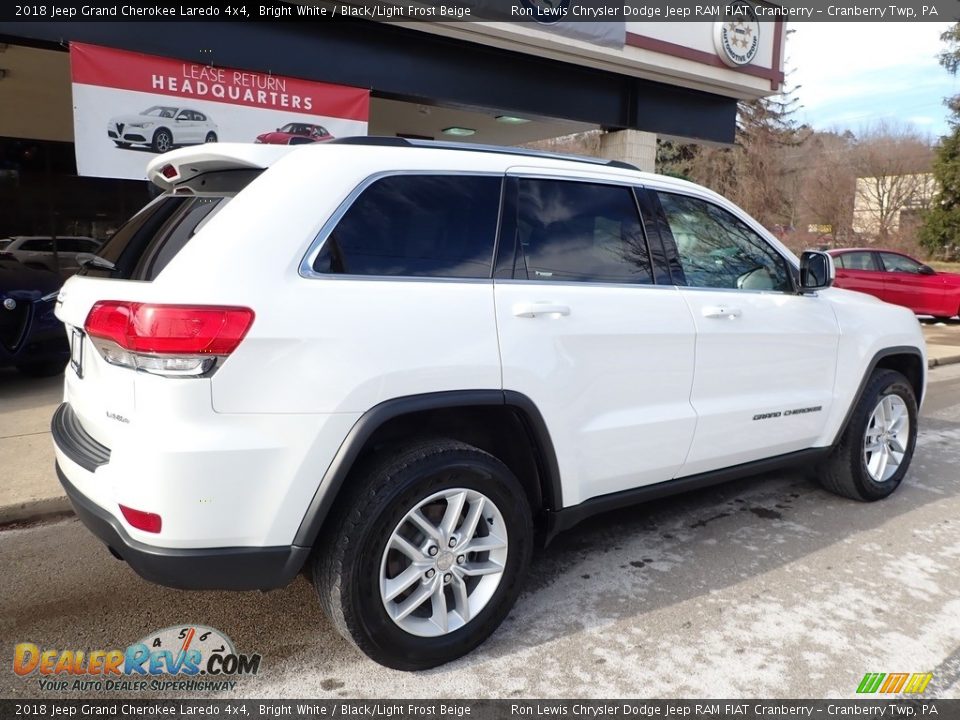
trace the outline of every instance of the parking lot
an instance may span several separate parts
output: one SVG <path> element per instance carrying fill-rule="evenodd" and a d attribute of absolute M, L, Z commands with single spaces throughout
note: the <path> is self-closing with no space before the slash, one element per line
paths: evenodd
<path fill-rule="evenodd" d="M 183 592 L 157 587 L 139 579 L 72 518 L 10 527 L 0 534 L 0 623 L 7 645 L 29 641 L 48 648 L 101 649 L 123 647 L 157 629 L 187 623 L 210 625 L 231 636 L 239 652 L 263 654 L 259 675 L 240 679 L 230 697 L 850 697 L 866 672 L 934 672 L 928 696 L 956 697 L 960 691 L 960 494 L 956 469 L 960 460 L 960 364 L 932 369 L 915 461 L 902 489 L 882 503 L 860 504 L 830 495 L 797 473 L 766 475 L 598 517 L 563 535 L 535 556 L 523 595 L 502 628 L 476 652 L 450 665 L 418 674 L 394 672 L 373 664 L 337 635 L 322 614 L 306 579 L 274 593 Z M 0 376 L 0 460 L 6 489 L 34 483 L 55 489 L 46 423 L 59 398 L 59 379 L 28 382 L 4 372 Z M 22 678 L 0 672 L 0 694 L 6 697 L 40 697 L 36 676 Z M 926 330 L 956 335 L 958 326 Z"/>

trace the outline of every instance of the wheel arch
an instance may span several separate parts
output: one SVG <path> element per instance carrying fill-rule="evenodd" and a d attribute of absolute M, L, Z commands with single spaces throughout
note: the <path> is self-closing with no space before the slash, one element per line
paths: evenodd
<path fill-rule="evenodd" d="M 923 354 L 919 348 L 911 346 L 896 346 L 883 349 L 877 352 L 868 364 L 862 376 L 860 383 L 841 424 L 833 440 L 833 446 L 837 443 L 846 430 L 854 411 L 861 399 L 866 386 L 874 371 L 878 369 L 888 369 L 897 371 L 906 377 L 914 391 L 918 407 L 922 401 L 925 384 L 926 368 L 923 361 Z"/>
<path fill-rule="evenodd" d="M 534 402 L 521 393 L 497 390 L 469 390 L 440 392 L 396 398 L 380 403 L 363 414 L 350 430 L 326 471 L 302 520 L 293 542 L 297 546 L 312 548 L 352 469 L 365 457 L 379 448 L 404 439 L 434 436 L 464 441 L 490 453 L 506 464 L 521 482 L 534 510 L 555 511 L 563 507 L 562 492 L 556 455 L 544 420 Z"/>
<path fill-rule="evenodd" d="M 152 145 L 154 142 L 158 133 L 165 130 L 171 139 L 171 145 L 175 145 L 174 138 L 174 134 L 171 128 L 162 125 L 155 129 L 150 137 L 150 144 Z"/>

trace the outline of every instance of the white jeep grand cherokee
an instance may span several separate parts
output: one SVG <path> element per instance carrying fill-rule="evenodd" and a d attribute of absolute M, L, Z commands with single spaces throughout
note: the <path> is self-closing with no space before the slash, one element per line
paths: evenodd
<path fill-rule="evenodd" d="M 151 162 L 148 175 L 167 191 L 131 219 L 63 290 L 57 305 L 73 346 L 63 402 L 52 422 L 58 474 L 82 521 L 143 578 L 180 588 L 265 589 L 282 587 L 306 570 L 335 626 L 372 659 L 395 668 L 421 670 L 461 656 L 486 639 L 506 616 L 522 585 L 535 536 L 545 540 L 594 513 L 786 465 L 814 469 L 827 489 L 864 502 L 885 498 L 901 483 L 913 454 L 927 362 L 920 327 L 910 311 L 832 287 L 832 260 L 820 252 L 797 259 L 740 209 L 703 187 L 605 162 L 478 146 L 455 146 L 394 139 L 356 138 L 300 147 L 220 144 L 176 150 Z"/>

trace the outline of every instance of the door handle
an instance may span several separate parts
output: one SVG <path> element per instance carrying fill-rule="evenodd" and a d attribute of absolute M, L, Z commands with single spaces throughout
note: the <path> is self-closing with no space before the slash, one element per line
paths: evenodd
<path fill-rule="evenodd" d="M 571 311 L 569 307 L 565 305 L 546 302 L 534 302 L 530 303 L 515 303 L 512 308 L 514 316 L 525 318 L 533 318 L 542 315 L 548 315 L 569 316 Z"/>
<path fill-rule="evenodd" d="M 738 308 L 720 305 L 722 306 L 706 306 L 702 308 L 702 314 L 704 318 L 725 319 L 734 319 L 740 317 L 742 311 Z"/>

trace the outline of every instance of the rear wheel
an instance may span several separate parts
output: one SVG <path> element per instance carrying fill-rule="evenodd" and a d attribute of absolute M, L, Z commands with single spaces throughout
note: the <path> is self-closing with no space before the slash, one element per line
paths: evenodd
<path fill-rule="evenodd" d="M 215 132 L 208 132 L 205 138 L 205 143 L 214 143 L 218 141 L 218 138 Z"/>
<path fill-rule="evenodd" d="M 897 489 L 907 471 L 915 448 L 917 432 L 917 402 L 912 386 L 902 374 L 892 370 L 879 369 L 872 374 L 840 440 L 830 456 L 819 469 L 819 480 L 826 489 L 843 496 L 863 501 L 873 501 L 887 497 Z"/>
<path fill-rule="evenodd" d="M 339 521 L 326 531 L 318 547 L 313 574 L 315 586 L 325 610 L 341 634 L 378 663 L 401 670 L 427 669 L 460 657 L 484 641 L 501 623 L 516 599 L 532 548 L 531 512 L 524 491 L 509 469 L 493 456 L 459 441 L 439 440 L 419 443 L 387 457 L 375 457 L 350 477 L 355 486 L 342 503 Z"/>

